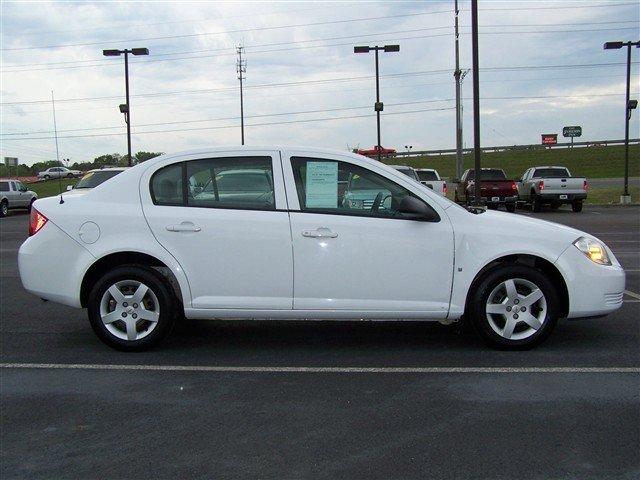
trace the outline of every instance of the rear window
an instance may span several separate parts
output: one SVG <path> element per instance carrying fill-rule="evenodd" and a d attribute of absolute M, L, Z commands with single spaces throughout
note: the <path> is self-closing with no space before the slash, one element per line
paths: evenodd
<path fill-rule="evenodd" d="M 535 170 L 533 177 L 536 178 L 567 178 L 571 176 L 566 168 L 540 168 Z"/>
<path fill-rule="evenodd" d="M 486 170 L 481 170 L 481 180 L 489 181 L 498 180 L 505 180 L 506 176 L 503 170 L 499 169 L 488 169 Z M 471 170 L 467 178 L 468 180 L 475 179 L 475 171 Z"/>
<path fill-rule="evenodd" d="M 413 179 L 416 180 L 418 179 L 414 170 L 410 168 L 396 168 L 396 170 Z"/>
<path fill-rule="evenodd" d="M 422 181 L 437 181 L 438 179 L 437 175 L 436 175 L 435 171 L 417 171 L 418 178 Z"/>
<path fill-rule="evenodd" d="M 0 191 L 8 191 L 10 190 L 9 186 L 9 182 L 0 182 Z"/>
<path fill-rule="evenodd" d="M 93 188 L 103 183 L 107 180 L 122 172 L 119 170 L 112 170 L 110 171 L 102 171 L 90 172 L 83 176 L 74 188 L 77 189 L 89 188 Z"/>

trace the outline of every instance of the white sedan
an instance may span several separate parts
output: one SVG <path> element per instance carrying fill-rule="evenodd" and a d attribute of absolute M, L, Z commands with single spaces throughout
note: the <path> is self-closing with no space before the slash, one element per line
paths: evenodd
<path fill-rule="evenodd" d="M 528 348 L 548 337 L 559 319 L 606 315 L 620 308 L 625 287 L 625 273 L 608 246 L 590 234 L 552 223 L 493 211 L 479 213 L 466 210 L 392 168 L 357 154 L 317 149 L 265 147 L 228 147 L 161 156 L 133 167 L 79 197 L 38 199 L 31 213 L 30 236 L 19 250 L 19 270 L 24 287 L 38 297 L 87 310 L 90 324 L 100 339 L 118 350 L 141 350 L 157 344 L 180 318 L 207 319 L 230 318 L 261 319 L 370 319 L 431 320 L 449 324 L 462 318 L 472 323 L 488 345 L 505 348 Z M 58 262 L 50 262 L 51 251 L 57 252 Z"/>
<path fill-rule="evenodd" d="M 40 179 L 47 180 L 57 178 L 72 178 L 82 176 L 84 172 L 77 170 L 71 170 L 65 167 L 52 167 L 44 171 L 38 173 L 37 178 Z"/>

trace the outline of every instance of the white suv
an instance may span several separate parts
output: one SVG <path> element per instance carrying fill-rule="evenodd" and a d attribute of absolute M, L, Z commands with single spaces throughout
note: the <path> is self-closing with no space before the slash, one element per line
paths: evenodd
<path fill-rule="evenodd" d="M 124 350 L 139 350 L 153 346 L 169 332 L 178 318 L 317 319 L 425 319 L 449 323 L 466 316 L 490 345 L 520 349 L 540 342 L 550 333 L 558 319 L 603 315 L 621 307 L 626 274 L 609 248 L 595 237 L 567 227 L 499 212 L 472 213 L 386 165 L 358 155 L 318 149 L 263 147 L 230 147 L 160 156 L 129 169 L 79 197 L 39 199 L 32 210 L 30 236 L 19 250 L 19 271 L 25 288 L 39 297 L 76 307 L 86 307 L 93 330 L 107 345 Z M 50 263 L 51 251 L 57 252 L 58 262 Z M 350 185 L 358 185 L 358 192 L 349 192 Z"/>

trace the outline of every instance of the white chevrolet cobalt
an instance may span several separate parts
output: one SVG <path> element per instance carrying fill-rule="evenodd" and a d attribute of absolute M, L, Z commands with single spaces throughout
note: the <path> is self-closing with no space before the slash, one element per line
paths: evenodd
<path fill-rule="evenodd" d="M 160 156 L 133 167 L 81 196 L 55 197 L 37 200 L 31 212 L 30 235 L 19 250 L 19 269 L 24 288 L 44 299 L 87 310 L 91 326 L 102 342 L 120 350 L 141 350 L 154 346 L 169 333 L 176 319 L 366 319 L 431 320 L 447 323 L 466 318 L 489 345 L 506 348 L 529 348 L 547 337 L 559 319 L 602 316 L 621 307 L 626 274 L 609 248 L 592 235 L 553 223 L 496 211 L 470 212 L 388 166 L 359 155 L 312 148 L 227 147 Z M 58 261 L 50 262 L 53 251 Z"/>

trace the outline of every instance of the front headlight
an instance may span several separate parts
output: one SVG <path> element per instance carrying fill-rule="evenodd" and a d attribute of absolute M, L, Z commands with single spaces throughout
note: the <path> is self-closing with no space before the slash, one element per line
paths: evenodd
<path fill-rule="evenodd" d="M 611 261 L 603 244 L 591 238 L 585 237 L 579 237 L 573 244 L 591 260 L 595 263 L 602 265 L 612 265 Z"/>

